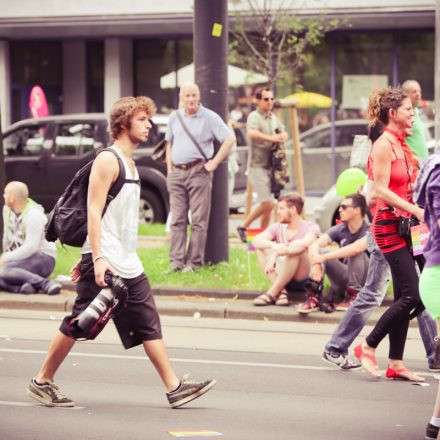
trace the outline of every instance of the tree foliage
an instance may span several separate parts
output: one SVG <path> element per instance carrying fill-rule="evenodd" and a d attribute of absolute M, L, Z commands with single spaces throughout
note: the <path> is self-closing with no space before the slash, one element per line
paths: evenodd
<path fill-rule="evenodd" d="M 307 49 L 320 43 L 326 32 L 336 28 L 341 21 L 335 19 L 329 20 L 322 14 L 312 18 L 296 15 L 300 9 L 299 1 L 287 0 L 231 0 L 235 7 L 235 20 L 231 30 L 233 38 L 230 43 L 230 62 L 252 71 L 264 74 L 268 77 L 270 86 L 274 87 L 277 80 L 287 80 L 292 78 L 297 70 L 303 66 L 306 61 Z"/>

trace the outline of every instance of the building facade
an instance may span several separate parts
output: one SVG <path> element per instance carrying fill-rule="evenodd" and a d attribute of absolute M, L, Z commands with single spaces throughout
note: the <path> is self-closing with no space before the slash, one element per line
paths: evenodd
<path fill-rule="evenodd" d="M 121 96 L 143 94 L 151 96 L 160 108 L 177 106 L 177 89 L 160 89 L 160 77 L 192 62 L 192 36 L 194 9 L 193 0 L 127 1 L 106 0 L 61 2 L 54 0 L 0 0 L 0 105 L 2 126 L 30 116 L 29 95 L 33 86 L 40 85 L 46 94 L 51 114 L 108 111 L 112 103 Z M 301 81 L 304 88 L 329 94 L 332 65 L 336 67 L 336 97 L 342 102 L 343 75 L 386 75 L 390 84 L 396 84 L 410 77 L 420 80 L 426 98 L 434 98 L 434 40 L 435 0 L 408 0 L 404 2 L 394 0 L 365 2 L 356 0 L 309 1 L 311 5 L 296 12 L 305 16 L 313 16 L 323 11 L 330 17 L 347 18 L 348 26 L 327 35 L 324 44 L 313 49 L 313 63 L 301 73 Z M 234 11 L 230 10 L 230 27 L 234 22 Z"/>

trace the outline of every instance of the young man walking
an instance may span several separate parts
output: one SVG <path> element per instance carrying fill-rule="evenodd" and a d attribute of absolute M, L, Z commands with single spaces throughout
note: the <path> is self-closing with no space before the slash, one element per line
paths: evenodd
<path fill-rule="evenodd" d="M 70 335 L 70 323 L 73 317 L 78 316 L 90 303 L 102 288 L 106 286 L 104 276 L 107 271 L 120 276 L 128 287 L 128 294 L 125 307 L 113 319 L 123 344 L 126 349 L 142 344 L 146 353 L 163 381 L 169 403 L 174 408 L 181 406 L 205 393 L 215 385 L 216 381 L 193 382 L 178 379 L 170 363 L 162 337 L 160 321 L 148 280 L 136 251 L 137 241 L 139 202 L 140 195 L 139 178 L 132 156 L 139 143 L 147 141 L 151 125 L 149 121 L 155 111 L 155 106 L 152 100 L 146 97 L 128 97 L 119 99 L 114 105 L 110 114 L 110 127 L 114 143 L 111 147 L 121 159 L 125 169 L 126 179 L 121 190 L 108 206 L 103 217 L 103 210 L 109 190 L 119 176 L 119 162 L 113 153 L 104 151 L 97 156 L 93 164 L 89 180 L 88 197 L 87 238 L 81 250 L 82 258 L 72 269 L 71 274 L 73 281 L 77 282 L 77 297 L 71 315 L 64 319 L 49 348 L 47 355 L 37 376 L 31 380 L 28 390 L 30 396 L 48 406 L 75 406 L 74 402 L 63 394 L 53 380 L 56 372 L 76 342 Z"/>
<path fill-rule="evenodd" d="M 237 233 L 242 241 L 246 243 L 246 229 L 256 220 L 260 218 L 262 228 L 266 228 L 269 225 L 272 211 L 275 205 L 275 201 L 274 196 L 271 191 L 270 178 L 271 158 L 272 154 L 271 150 L 274 143 L 286 143 L 288 136 L 284 127 L 276 115 L 272 112 L 274 104 L 274 96 L 272 90 L 265 89 L 256 93 L 256 103 L 257 109 L 249 114 L 247 121 L 247 135 L 250 142 L 249 149 L 248 178 L 253 187 L 253 191 L 257 194 L 257 198 L 258 206 L 253 210 L 249 214 L 243 221 L 242 225 L 237 228 Z"/>

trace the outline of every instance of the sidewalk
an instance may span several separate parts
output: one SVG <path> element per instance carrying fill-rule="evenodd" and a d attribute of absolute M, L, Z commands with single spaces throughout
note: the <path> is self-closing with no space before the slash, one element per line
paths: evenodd
<path fill-rule="evenodd" d="M 283 321 L 337 324 L 341 319 L 344 312 L 336 312 L 329 314 L 317 311 L 308 315 L 298 314 L 295 305 L 303 301 L 303 293 L 294 293 L 291 297 L 292 301 L 290 307 L 272 306 L 257 307 L 252 305 L 252 299 L 262 292 L 248 291 L 225 292 L 220 290 L 176 287 L 152 287 L 160 315 L 203 318 L 204 317 L 226 319 L 239 319 L 273 321 Z M 16 309 L 70 312 L 76 296 L 71 282 L 64 282 L 62 292 L 56 296 L 50 296 L 42 294 L 25 295 L 0 292 L 0 309 Z M 386 309 L 381 307 L 374 311 L 368 324 L 373 325 Z M 417 320 L 412 320 L 410 326 L 417 326 Z"/>

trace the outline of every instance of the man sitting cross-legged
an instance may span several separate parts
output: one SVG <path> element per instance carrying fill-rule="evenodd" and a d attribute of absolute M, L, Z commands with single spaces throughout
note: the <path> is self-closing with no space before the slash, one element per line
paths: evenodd
<path fill-rule="evenodd" d="M 267 291 L 254 299 L 254 306 L 264 306 L 274 304 L 282 306 L 288 306 L 289 302 L 286 287 L 290 290 L 302 290 L 309 276 L 310 268 L 308 253 L 308 246 L 320 236 L 319 226 L 309 221 L 305 221 L 301 216 L 304 204 L 303 198 L 298 193 L 288 193 L 280 196 L 277 208 L 277 214 L 279 218 L 279 222 L 272 225 L 254 238 L 253 245 L 256 249 L 259 264 L 265 275 L 273 284 Z"/>
<path fill-rule="evenodd" d="M 364 196 L 356 193 L 345 197 L 340 204 L 339 212 L 342 223 L 332 227 L 310 246 L 310 254 L 312 262 L 311 278 L 317 282 L 321 282 L 327 273 L 331 286 L 326 298 L 330 307 L 327 311 L 332 311 L 334 302 L 340 297 L 344 299 L 336 306 L 336 310 L 346 311 L 365 282 L 369 261 L 368 254 L 365 252 L 342 259 L 334 258 L 319 257 L 320 249 L 327 246 L 334 241 L 342 248 L 363 237 L 369 229 L 369 224 L 364 221 L 367 206 Z M 297 308 L 299 312 L 306 313 L 318 309 L 318 299 L 310 294 L 308 300 Z M 321 264 L 325 259 L 325 265 Z"/>

